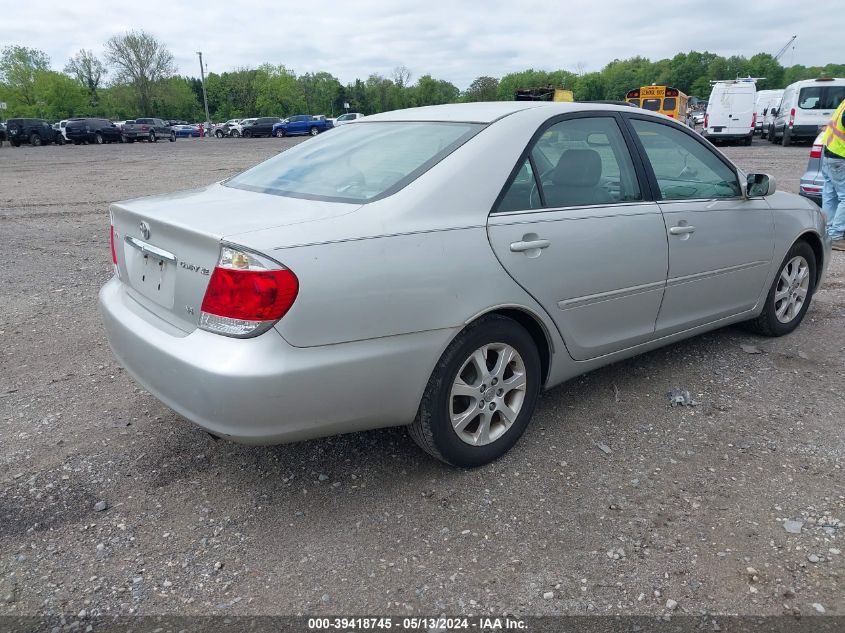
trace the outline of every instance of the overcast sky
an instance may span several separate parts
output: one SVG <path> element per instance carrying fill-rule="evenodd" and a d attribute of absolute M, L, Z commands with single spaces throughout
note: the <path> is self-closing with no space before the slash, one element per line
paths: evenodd
<path fill-rule="evenodd" d="M 407 2 L 400 0 L 323 0 L 319 2 L 254 0 L 245 3 L 186 0 L 179 1 L 149 0 L 127 4 L 79 0 L 60 4 L 54 0 L 5 1 L 0 46 L 14 44 L 41 49 L 51 57 L 54 69 L 61 70 L 69 57 L 83 47 L 102 55 L 104 42 L 113 34 L 141 28 L 157 36 L 173 52 L 181 74 L 199 75 L 196 51 L 202 50 L 208 71 L 217 72 L 278 62 L 299 73 L 327 70 L 345 83 L 375 72 L 390 77 L 393 68 L 402 64 L 410 69 L 413 80 L 426 73 L 453 82 L 463 90 L 478 75 L 496 76 L 531 67 L 538 69 L 598 70 L 612 59 L 641 55 L 654 60 L 691 50 L 706 50 L 726 56 L 776 52 L 796 33 L 799 39 L 781 58 L 783 65 L 845 63 L 845 39 L 836 28 L 845 22 L 842 0 L 814 2 L 805 12 L 795 0 L 713 0 L 660 2 L 609 0 L 569 3 L 546 0 L 434 0 Z"/>

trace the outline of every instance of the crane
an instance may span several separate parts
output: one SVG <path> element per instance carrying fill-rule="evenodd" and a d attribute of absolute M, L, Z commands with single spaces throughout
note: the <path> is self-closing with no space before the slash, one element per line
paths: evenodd
<path fill-rule="evenodd" d="M 793 35 L 789 41 L 774 55 L 774 60 L 777 61 L 782 57 L 787 50 L 794 42 L 797 38 L 797 35 Z"/>

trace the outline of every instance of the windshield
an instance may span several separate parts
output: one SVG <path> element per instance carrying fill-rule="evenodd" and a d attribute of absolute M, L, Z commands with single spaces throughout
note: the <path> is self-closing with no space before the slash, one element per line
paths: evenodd
<path fill-rule="evenodd" d="M 345 126 L 300 144 L 227 181 L 227 186 L 265 193 L 292 197 L 342 202 L 363 203 L 394 193 L 415 179 L 483 128 L 483 125 L 469 123 L 422 122 L 384 122 Z"/>
<path fill-rule="evenodd" d="M 845 86 L 813 86 L 800 89 L 798 101 L 798 107 L 807 110 L 835 110 L 845 98 Z"/>

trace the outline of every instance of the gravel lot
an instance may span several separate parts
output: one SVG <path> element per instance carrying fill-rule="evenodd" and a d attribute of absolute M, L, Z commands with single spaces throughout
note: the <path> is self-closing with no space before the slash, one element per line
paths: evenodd
<path fill-rule="evenodd" d="M 298 141 L 200 139 L 157 144 L 0 148 L 0 419 L 0 614 L 344 614 L 663 614 L 669 605 L 676 613 L 845 614 L 845 433 L 845 256 L 835 254 L 829 278 L 800 329 L 783 339 L 759 339 L 738 328 L 723 329 L 595 372 L 546 393 L 524 438 L 510 454 L 495 464 L 469 472 L 450 469 L 424 456 L 401 428 L 276 447 L 244 447 L 213 439 L 141 390 L 112 359 L 96 309 L 96 293 L 110 275 L 107 206 L 113 200 L 203 185 L 226 177 Z M 743 167 L 774 173 L 782 189 L 796 191 L 809 148 L 775 146 L 756 140 L 753 146 L 724 149 Z M 698 406 L 671 408 L 667 391 L 689 389 Z"/>

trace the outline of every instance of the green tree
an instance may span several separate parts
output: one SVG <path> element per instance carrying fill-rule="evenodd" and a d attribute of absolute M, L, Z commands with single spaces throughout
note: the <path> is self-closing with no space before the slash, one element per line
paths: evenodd
<path fill-rule="evenodd" d="M 91 106 L 96 107 L 98 103 L 98 90 L 106 73 L 106 69 L 102 62 L 95 56 L 91 50 L 81 49 L 78 53 L 70 58 L 65 68 L 65 73 L 75 77 L 80 84 L 85 87 L 88 93 Z"/>
<path fill-rule="evenodd" d="M 460 94 L 459 89 L 448 81 L 435 79 L 430 75 L 423 75 L 418 80 L 413 89 L 414 101 L 415 105 L 419 106 L 436 105 L 456 102 Z"/>
<path fill-rule="evenodd" d="M 142 114 L 148 116 L 154 115 L 152 106 L 159 83 L 175 74 L 176 68 L 173 56 L 163 43 L 159 42 L 154 36 L 143 31 L 132 31 L 124 34 L 111 37 L 106 44 L 107 60 L 114 67 L 116 78 L 120 82 L 132 85 L 136 93 Z"/>
<path fill-rule="evenodd" d="M 90 102 L 88 93 L 78 82 L 64 74 L 49 70 L 40 70 L 35 73 L 34 84 L 34 92 L 37 104 L 35 111 L 29 112 L 33 115 L 51 120 L 70 118 L 76 116 L 97 114 Z"/>
<path fill-rule="evenodd" d="M 9 107 L 13 111 L 17 108 L 27 109 L 37 107 L 37 99 L 35 87 L 37 73 L 41 71 L 49 71 L 50 60 L 48 56 L 40 50 L 18 46 L 9 46 L 4 48 L 0 54 L 0 83 L 5 85 L 4 93 L 5 97 L 10 103 Z"/>
<path fill-rule="evenodd" d="M 287 116 L 305 111 L 305 98 L 293 72 L 280 65 L 265 64 L 259 67 L 256 77 L 256 114 L 260 116 Z"/>
<path fill-rule="evenodd" d="M 489 101 L 493 101 L 497 100 L 497 92 L 499 80 L 493 77 L 485 76 L 479 76 L 474 80 L 463 94 L 463 101 L 470 102 Z"/>

